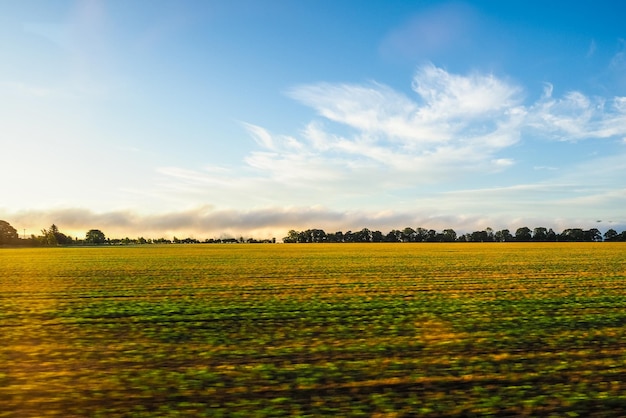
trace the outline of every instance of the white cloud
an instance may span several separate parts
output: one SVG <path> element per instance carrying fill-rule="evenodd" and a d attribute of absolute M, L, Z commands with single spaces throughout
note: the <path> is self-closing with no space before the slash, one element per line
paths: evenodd
<path fill-rule="evenodd" d="M 516 149 L 524 146 L 522 139 L 577 141 L 588 139 L 613 139 L 617 141 L 626 136 L 626 98 L 620 97 L 606 99 L 587 96 L 580 92 L 570 92 L 561 97 L 553 97 L 553 86 L 546 82 L 542 96 L 529 106 L 522 102 L 523 89 L 491 74 L 457 75 L 429 64 L 418 69 L 413 80 L 413 97 L 376 82 L 363 85 L 321 83 L 296 87 L 289 93 L 292 97 L 314 109 L 320 117 L 308 123 L 296 136 L 276 134 L 260 126 L 243 123 L 257 147 L 244 158 L 243 166 L 220 170 L 212 169 L 194 170 L 171 168 L 161 169 L 163 189 L 182 200 L 210 202 L 218 207 L 236 207 L 243 201 L 249 207 L 266 207 L 272 205 L 324 205 L 347 208 L 364 207 L 383 209 L 390 207 L 405 209 L 418 204 L 432 212 L 473 210 L 477 214 L 493 205 L 503 213 L 546 212 L 569 211 L 570 207 L 558 199 L 578 196 L 578 192 L 566 184 L 592 184 L 600 192 L 610 178 L 621 178 L 621 164 L 617 161 L 579 166 L 581 178 L 567 178 L 568 168 L 561 165 L 553 175 L 550 166 L 516 160 Z M 561 179 L 550 182 L 550 199 L 538 199 L 515 188 L 513 194 L 457 195 L 443 199 L 425 191 L 434 185 L 454 190 L 456 182 L 469 182 L 476 173 L 483 178 L 500 179 L 489 175 L 509 170 L 514 166 L 534 172 L 536 176 L 558 175 Z M 613 168 L 604 174 L 597 164 Z"/>
<path fill-rule="evenodd" d="M 502 109 L 511 109 L 519 103 L 519 95 L 520 89 L 501 80 L 492 75 L 473 74 L 468 76 L 455 75 L 432 65 L 425 65 L 418 70 L 413 82 L 413 90 L 424 100 L 425 105 L 420 108 L 418 114 L 422 120 L 444 121 L 457 118 L 480 118 L 497 116 Z"/>
<path fill-rule="evenodd" d="M 321 116 L 332 121 L 337 122 L 359 131 L 374 134 L 383 134 L 393 138 L 421 138 L 426 141 L 429 137 L 428 131 L 422 130 L 416 132 L 410 120 L 417 109 L 416 103 L 403 95 L 386 86 L 374 83 L 365 86 L 346 84 L 335 85 L 326 83 L 320 83 L 312 85 L 300 86 L 289 92 L 290 96 L 301 102 L 314 108 Z"/>
<path fill-rule="evenodd" d="M 598 97 L 588 97 L 580 92 L 568 92 L 562 99 L 553 99 L 551 93 L 553 87 L 549 86 L 541 99 L 529 108 L 526 126 L 532 130 L 535 130 L 551 139 L 566 141 L 573 141 L 589 139 L 605 139 L 620 136 L 626 133 L 626 97 L 616 97 L 609 99 Z"/>
<path fill-rule="evenodd" d="M 503 168 L 508 167 L 514 164 L 514 162 L 512 159 L 504 158 L 500 158 L 492 161 L 493 164 L 497 167 L 501 167 Z"/>
<path fill-rule="evenodd" d="M 275 149 L 275 146 L 272 138 L 268 131 L 263 128 L 262 127 L 247 123 L 244 122 L 243 124 L 253 138 L 257 143 L 259 145 L 264 148 L 272 150 Z"/>
<path fill-rule="evenodd" d="M 520 106 L 520 88 L 492 75 L 473 74 L 469 76 L 454 75 L 432 65 L 425 65 L 417 70 L 412 84 L 416 98 L 411 98 L 388 87 L 377 83 L 362 85 L 322 83 L 297 87 L 290 92 L 291 97 L 315 109 L 320 116 L 332 123 L 330 128 L 319 122 L 313 122 L 304 129 L 300 152 L 308 153 L 307 158 L 315 158 L 318 164 L 324 160 L 335 163 L 343 161 L 345 175 L 355 174 L 356 167 L 367 167 L 393 171 L 395 175 L 412 175 L 413 184 L 442 180 L 442 172 L 448 178 L 468 171 L 488 171 L 513 161 L 509 158 L 495 158 L 498 152 L 516 143 L 519 139 L 519 126 L 525 116 L 525 109 Z M 275 154 L 276 161 L 282 160 L 286 153 Z M 342 135 L 330 133 L 338 128 Z M 282 164 L 275 164 L 274 169 L 279 170 Z M 274 147 L 265 146 L 269 150 L 277 151 Z"/>

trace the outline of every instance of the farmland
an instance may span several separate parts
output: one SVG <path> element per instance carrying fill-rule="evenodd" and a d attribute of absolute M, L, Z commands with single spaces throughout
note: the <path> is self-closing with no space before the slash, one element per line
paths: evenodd
<path fill-rule="evenodd" d="M 626 243 L 476 244 L 399 244 L 187 245 L 84 248 L 0 249 L 0 417 L 71 416 L 107 417 L 142 416 L 477 416 L 488 415 L 623 416 L 626 400 Z"/>

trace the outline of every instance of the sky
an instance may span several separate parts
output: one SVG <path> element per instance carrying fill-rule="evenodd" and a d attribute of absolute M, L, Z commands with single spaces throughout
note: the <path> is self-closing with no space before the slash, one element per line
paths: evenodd
<path fill-rule="evenodd" d="M 0 216 L 23 234 L 36 234 L 53 223 L 64 233 L 83 238 L 88 229 L 101 229 L 108 237 L 284 237 L 290 229 L 322 228 L 328 232 L 369 229 L 385 232 L 406 227 L 469 232 L 490 228 L 549 227 L 558 232 L 570 227 L 626 230 L 626 1 L 463 1 L 255 0 L 133 0 L 0 0 Z"/>

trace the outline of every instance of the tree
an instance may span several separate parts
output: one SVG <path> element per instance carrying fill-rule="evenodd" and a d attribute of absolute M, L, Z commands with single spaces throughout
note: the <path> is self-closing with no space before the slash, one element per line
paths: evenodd
<path fill-rule="evenodd" d="M 313 229 L 308 231 L 310 239 L 310 242 L 314 242 L 318 243 L 326 241 L 326 234 L 324 230 L 320 229 Z"/>
<path fill-rule="evenodd" d="M 355 233 L 355 241 L 358 242 L 371 242 L 372 240 L 372 233 L 368 228 L 364 228 L 360 231 Z"/>
<path fill-rule="evenodd" d="M 381 231 L 377 230 L 372 232 L 372 242 L 382 242 L 386 239 L 385 238 Z"/>
<path fill-rule="evenodd" d="M 471 242 L 492 242 L 493 240 L 493 234 L 485 230 L 481 231 L 475 231 L 470 234 L 470 238 Z"/>
<path fill-rule="evenodd" d="M 355 234 L 350 230 L 346 232 L 343 237 L 343 242 L 349 243 L 350 242 L 355 242 Z"/>
<path fill-rule="evenodd" d="M 504 230 L 497 231 L 494 235 L 494 240 L 500 242 L 510 242 L 515 240 L 515 239 L 508 229 L 502 229 Z"/>
<path fill-rule="evenodd" d="M 405 242 L 415 242 L 416 240 L 416 232 L 413 228 L 409 227 L 407 227 L 403 229 L 402 234 L 402 241 Z"/>
<path fill-rule="evenodd" d="M 90 229 L 86 234 L 86 236 L 85 241 L 90 244 L 102 244 L 107 241 L 106 240 L 105 234 L 101 231 L 97 229 Z"/>
<path fill-rule="evenodd" d="M 51 228 L 49 230 L 43 229 L 41 230 L 42 234 L 41 241 L 43 245 L 54 246 L 58 245 L 58 242 L 56 238 L 55 231 L 58 231 L 55 225 L 53 224 Z"/>
<path fill-rule="evenodd" d="M 581 242 L 585 241 L 585 232 L 580 228 L 570 228 L 565 230 L 558 236 L 559 241 L 566 242 Z"/>
<path fill-rule="evenodd" d="M 584 231 L 584 235 L 585 241 L 598 242 L 602 241 L 602 235 L 600 231 L 596 228 L 592 228 L 589 230 Z"/>
<path fill-rule="evenodd" d="M 60 232 L 58 228 L 55 224 L 52 224 L 48 230 L 44 229 L 41 231 L 43 235 L 40 239 L 42 244 L 51 246 L 72 244 L 73 241 L 72 238 Z"/>
<path fill-rule="evenodd" d="M 609 229 L 609 230 L 605 232 L 604 237 L 605 241 L 611 241 L 616 239 L 619 235 L 616 230 L 612 229 Z"/>
<path fill-rule="evenodd" d="M 428 240 L 429 236 L 429 231 L 426 229 L 422 227 L 418 227 L 415 231 L 416 236 L 415 237 L 415 241 L 418 242 L 425 242 Z"/>
<path fill-rule="evenodd" d="M 532 240 L 535 241 L 539 242 L 543 242 L 547 240 L 547 236 L 548 232 L 546 228 L 544 227 L 536 227 L 533 232 Z"/>
<path fill-rule="evenodd" d="M 444 242 L 452 242 L 456 241 L 457 237 L 457 233 L 452 229 L 444 229 L 443 231 L 442 238 Z"/>
<path fill-rule="evenodd" d="M 288 233 L 288 236 L 283 238 L 283 242 L 286 243 L 297 243 L 298 241 L 298 232 L 294 230 L 290 230 Z"/>
<path fill-rule="evenodd" d="M 398 230 L 393 229 L 395 230 L 390 231 L 385 237 L 385 241 L 388 242 L 401 242 L 402 232 Z"/>
<path fill-rule="evenodd" d="M 342 231 L 338 231 L 334 233 L 329 233 L 326 235 L 327 241 L 328 242 L 338 243 L 343 242 L 343 233 Z"/>
<path fill-rule="evenodd" d="M 516 230 L 515 239 L 516 241 L 521 242 L 527 242 L 531 241 L 532 238 L 531 231 L 528 227 L 521 227 Z"/>
<path fill-rule="evenodd" d="M 10 244 L 18 241 L 18 234 L 16 229 L 12 227 L 9 223 L 3 220 L 0 220 L 0 244 Z"/>

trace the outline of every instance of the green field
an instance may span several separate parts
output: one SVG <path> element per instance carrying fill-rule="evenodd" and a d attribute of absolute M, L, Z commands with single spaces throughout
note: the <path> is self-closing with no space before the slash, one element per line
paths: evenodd
<path fill-rule="evenodd" d="M 626 243 L 475 244 L 188 245 L 86 248 L 0 249 L 0 417 L 241 416 L 515 416 L 623 416 L 626 409 Z"/>

